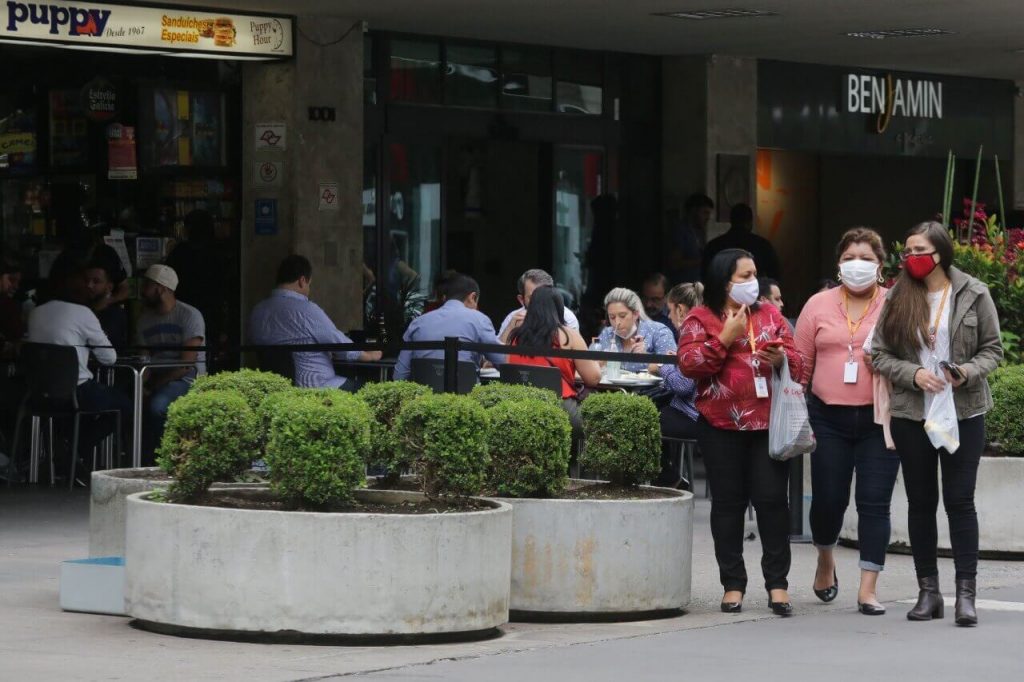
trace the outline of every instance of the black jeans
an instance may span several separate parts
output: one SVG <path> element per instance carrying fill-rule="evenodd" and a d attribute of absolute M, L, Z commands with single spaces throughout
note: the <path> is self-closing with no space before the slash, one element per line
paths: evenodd
<path fill-rule="evenodd" d="M 697 439 L 697 422 L 684 413 L 674 408 L 670 405 L 666 405 L 660 412 L 661 436 L 679 439 L 693 440 Z M 661 465 L 661 472 L 653 483 L 662 486 L 672 486 L 678 482 L 673 465 L 674 452 L 678 444 L 662 440 Z"/>
<path fill-rule="evenodd" d="M 810 510 L 810 522 L 814 545 L 821 547 L 834 546 L 838 539 L 849 500 L 853 474 L 856 469 L 855 498 L 858 516 L 858 536 L 860 548 L 860 568 L 877 572 L 883 570 L 891 531 L 890 514 L 891 499 L 900 464 L 899 455 L 886 449 L 882 428 L 873 421 L 873 406 L 832 406 L 811 395 L 808 402 L 810 420 L 818 443 L 815 452 L 810 459 L 813 495 Z"/>
<path fill-rule="evenodd" d="M 902 464 L 909 506 L 908 527 L 916 571 L 918 578 L 938 576 L 936 515 L 939 495 L 937 468 L 941 465 L 942 496 L 948 519 L 951 543 L 957 579 L 974 579 L 977 572 L 979 544 L 979 530 L 974 498 L 978 467 L 985 442 L 984 416 L 959 421 L 960 447 L 952 454 L 932 446 L 923 427 L 923 422 L 893 418 L 890 429 Z"/>
<path fill-rule="evenodd" d="M 733 431 L 714 428 L 702 418 L 698 421 L 698 440 L 705 463 L 712 496 L 711 526 L 721 583 L 726 591 L 746 591 L 747 577 L 743 556 L 744 517 L 749 502 L 755 508 L 762 549 L 762 569 L 766 589 L 787 589 L 790 564 L 788 488 L 789 476 L 789 462 L 779 462 L 768 457 L 768 431 Z"/>
<path fill-rule="evenodd" d="M 122 447 L 128 442 L 123 437 L 126 432 L 130 434 L 133 414 L 133 405 L 129 397 L 114 387 L 105 385 L 93 380 L 89 380 L 77 386 L 77 397 L 80 410 L 87 411 L 119 410 L 121 414 Z M 90 417 L 82 417 L 80 424 L 80 436 L 79 453 L 83 456 L 104 438 L 113 432 L 116 422 L 113 415 L 99 415 Z"/>

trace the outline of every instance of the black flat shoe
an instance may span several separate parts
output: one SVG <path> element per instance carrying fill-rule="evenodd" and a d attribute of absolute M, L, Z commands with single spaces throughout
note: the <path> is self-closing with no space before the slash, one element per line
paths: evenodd
<path fill-rule="evenodd" d="M 725 613 L 740 613 L 742 610 L 742 602 L 721 602 L 720 607 L 721 611 Z"/>
<path fill-rule="evenodd" d="M 792 616 L 793 612 L 793 608 L 791 602 L 774 602 L 769 591 L 768 596 L 768 605 L 773 614 L 777 616 L 784 617 Z"/>
<path fill-rule="evenodd" d="M 858 602 L 858 609 L 861 614 L 871 616 L 878 616 L 886 614 L 886 607 L 867 603 L 862 603 Z"/>
<path fill-rule="evenodd" d="M 838 595 L 839 591 L 838 579 L 836 570 L 834 568 L 834 581 L 833 585 L 822 590 L 812 589 L 817 598 L 818 598 L 823 602 L 828 603 L 834 601 Z"/>

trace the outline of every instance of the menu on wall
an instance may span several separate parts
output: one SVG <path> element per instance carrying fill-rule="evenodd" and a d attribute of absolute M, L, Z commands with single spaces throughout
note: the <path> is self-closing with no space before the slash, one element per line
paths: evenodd
<path fill-rule="evenodd" d="M 171 53 L 214 53 L 224 59 L 252 57 L 280 58 L 293 56 L 293 25 L 291 19 L 283 16 L 201 11 L 178 7 L 155 7 L 59 0 L 48 0 L 44 3 L 10 0 L 0 12 L 0 39 L 50 42 L 97 48 L 112 47 Z"/>

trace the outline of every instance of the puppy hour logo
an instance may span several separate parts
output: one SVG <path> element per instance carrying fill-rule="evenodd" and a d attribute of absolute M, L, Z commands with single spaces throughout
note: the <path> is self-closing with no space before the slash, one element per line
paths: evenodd
<path fill-rule="evenodd" d="M 18 32 L 20 27 L 25 24 L 48 26 L 50 34 L 57 35 L 64 33 L 71 36 L 102 36 L 111 14 L 111 10 L 101 9 L 88 9 L 71 6 L 64 6 L 7 1 L 7 31 Z"/>

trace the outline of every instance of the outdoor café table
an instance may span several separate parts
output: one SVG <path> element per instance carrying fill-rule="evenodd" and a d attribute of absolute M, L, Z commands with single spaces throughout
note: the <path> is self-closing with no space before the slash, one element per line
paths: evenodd
<path fill-rule="evenodd" d="M 133 373 L 133 412 L 132 435 L 132 468 L 139 468 L 141 463 L 144 381 L 147 371 L 154 369 L 165 369 L 195 366 L 196 361 L 186 362 L 175 360 L 163 360 L 138 357 L 121 357 L 113 366 L 117 368 L 127 368 Z"/>
<path fill-rule="evenodd" d="M 383 382 L 388 381 L 390 376 L 393 372 L 396 362 L 396 358 L 383 358 L 379 360 L 369 361 L 334 360 L 333 364 L 336 370 L 341 369 L 343 370 L 351 368 L 357 371 L 368 368 L 374 368 L 378 370 L 378 381 Z"/>

